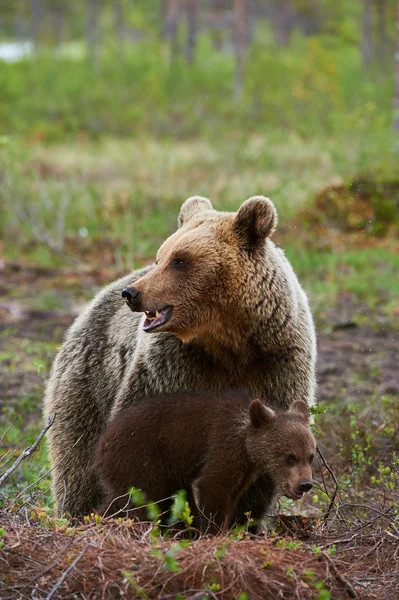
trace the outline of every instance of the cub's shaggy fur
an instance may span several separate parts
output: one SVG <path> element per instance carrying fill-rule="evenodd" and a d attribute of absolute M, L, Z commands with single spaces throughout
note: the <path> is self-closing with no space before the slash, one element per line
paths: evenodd
<path fill-rule="evenodd" d="M 129 507 L 127 492 L 131 487 L 140 488 L 145 494 L 147 500 L 158 502 L 170 498 L 178 489 L 185 488 L 193 515 L 198 515 L 201 529 L 213 532 L 232 525 L 233 521 L 245 522 L 245 514 L 240 512 L 240 499 L 257 477 L 262 476 L 269 484 L 263 495 L 245 507 L 257 521 L 273 509 L 277 497 L 282 494 L 296 500 L 312 487 L 312 462 L 315 449 L 315 441 L 309 426 L 307 405 L 302 401 L 294 401 L 289 411 L 276 413 L 258 400 L 249 401 L 248 397 L 241 393 L 214 394 L 203 392 L 168 394 L 146 399 L 140 404 L 120 412 L 101 437 L 95 460 L 95 467 L 106 492 L 106 501 L 102 510 L 110 514 Z M 168 501 L 158 504 L 162 511 L 167 511 Z"/>
<path fill-rule="evenodd" d="M 253 197 L 243 203 L 237 213 L 216 212 L 207 198 L 193 197 L 184 202 L 179 217 L 179 228 L 160 248 L 154 265 L 124 277 L 102 290 L 72 325 L 54 363 L 45 398 L 45 413 L 56 416 L 48 437 L 53 470 L 56 505 L 74 515 L 85 514 L 102 503 L 102 491 L 90 467 L 93 450 L 108 422 L 123 409 L 140 402 L 145 396 L 197 389 L 220 391 L 232 388 L 241 388 L 277 409 L 287 408 L 298 397 L 312 404 L 315 390 L 315 333 L 307 298 L 283 252 L 269 239 L 276 226 L 277 217 L 273 202 L 263 197 Z"/>

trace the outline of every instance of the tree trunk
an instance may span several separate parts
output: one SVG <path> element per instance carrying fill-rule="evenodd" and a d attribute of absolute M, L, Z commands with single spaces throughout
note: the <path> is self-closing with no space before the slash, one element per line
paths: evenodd
<path fill-rule="evenodd" d="M 376 9 L 378 21 L 378 46 L 377 50 L 379 62 L 383 63 L 385 61 L 387 42 L 387 38 L 386 23 L 387 25 L 386 16 L 386 0 L 376 0 Z"/>
<path fill-rule="evenodd" d="M 284 0 L 284 2 L 274 2 L 270 7 L 270 13 L 273 26 L 275 39 L 278 44 L 284 46 L 288 45 L 292 28 L 293 16 L 293 10 L 289 0 Z"/>
<path fill-rule="evenodd" d="M 196 42 L 197 28 L 197 16 L 198 0 L 186 0 L 186 4 L 187 34 L 185 50 L 185 58 L 188 64 L 192 64 L 194 59 Z"/>
<path fill-rule="evenodd" d="M 123 46 L 123 42 L 125 37 L 125 17 L 123 7 L 123 0 L 113 0 L 114 8 L 114 22 L 115 36 L 116 42 Z"/>
<path fill-rule="evenodd" d="M 233 38 L 236 60 L 234 87 L 234 94 L 235 98 L 239 98 L 242 94 L 243 82 L 243 65 L 246 42 L 247 24 L 247 4 L 248 0 L 234 0 L 234 9 Z"/>
<path fill-rule="evenodd" d="M 88 8 L 87 31 L 87 39 L 89 54 L 89 58 L 93 68 L 97 68 L 98 64 L 99 54 L 98 25 L 101 10 L 102 0 L 88 0 Z"/>
<path fill-rule="evenodd" d="M 163 0 L 167 3 L 165 15 L 165 38 L 169 43 L 171 50 L 171 55 L 173 61 L 178 53 L 178 33 L 179 11 L 179 0 Z"/>
<path fill-rule="evenodd" d="M 393 126 L 396 131 L 399 131 L 399 0 L 397 0 L 396 34 L 397 38 L 396 42 L 395 63 L 395 85 L 394 108 L 394 117 Z"/>
<path fill-rule="evenodd" d="M 123 0 L 113 0 L 114 16 L 115 45 L 117 49 L 121 53 L 122 57 L 124 53 L 125 31 L 124 10 L 124 4 Z"/>
<path fill-rule="evenodd" d="M 363 29 L 362 52 L 363 64 L 366 66 L 372 62 L 373 56 L 372 28 L 372 0 L 364 0 L 363 11 Z"/>
<path fill-rule="evenodd" d="M 59 48 L 63 42 L 64 34 L 65 14 L 63 5 L 59 5 L 54 8 L 53 17 L 55 37 L 55 43 L 57 48 Z"/>
<path fill-rule="evenodd" d="M 40 32 L 43 16 L 43 11 L 42 0 L 31 0 L 30 4 L 31 6 L 31 37 L 34 43 L 35 51 L 37 51 L 39 42 Z"/>

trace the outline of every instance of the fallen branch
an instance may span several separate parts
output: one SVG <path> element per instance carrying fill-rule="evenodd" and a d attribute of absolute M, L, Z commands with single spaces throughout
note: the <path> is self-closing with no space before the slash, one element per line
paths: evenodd
<path fill-rule="evenodd" d="M 335 488 L 331 498 L 330 499 L 330 503 L 326 513 L 324 516 L 324 518 L 326 521 L 334 505 L 336 496 L 338 491 L 339 485 L 335 475 L 331 468 L 328 464 L 324 456 L 319 447 L 317 445 L 316 450 L 317 452 L 322 461 L 323 464 L 332 478 L 333 481 L 335 485 Z"/>
<path fill-rule="evenodd" d="M 49 416 L 46 424 L 41 431 L 34 443 L 23 451 L 14 462 L 8 470 L 4 472 L 0 479 L 0 488 L 8 478 L 16 469 L 23 460 L 28 457 L 32 455 L 36 450 L 45 434 L 52 425 L 54 421 L 54 417 Z"/>
<path fill-rule="evenodd" d="M 48 595 L 46 596 L 46 600 L 50 600 L 63 583 L 69 574 L 73 569 L 76 565 L 82 558 L 86 552 L 90 545 L 90 543 L 88 543 L 81 552 L 74 560 L 66 570 L 50 591 Z"/>
<path fill-rule="evenodd" d="M 357 593 L 349 581 L 339 572 L 337 567 L 333 561 L 328 553 L 322 550 L 321 554 L 327 561 L 332 572 L 336 578 L 346 590 L 351 598 L 359 598 Z"/>

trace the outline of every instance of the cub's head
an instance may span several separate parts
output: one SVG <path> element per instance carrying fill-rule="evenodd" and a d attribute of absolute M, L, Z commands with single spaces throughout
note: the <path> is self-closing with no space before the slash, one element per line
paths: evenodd
<path fill-rule="evenodd" d="M 295 401 L 288 411 L 276 413 L 259 400 L 252 400 L 249 409 L 249 423 L 247 433 L 247 446 L 249 454 L 259 472 L 267 473 L 274 483 L 280 494 L 284 495 L 293 500 L 298 500 L 311 489 L 313 484 L 312 471 L 312 464 L 316 448 L 316 443 L 309 424 L 309 414 L 307 404 L 302 401 Z"/>
<path fill-rule="evenodd" d="M 267 239 L 275 229 L 277 217 L 273 203 L 267 198 L 256 196 L 243 203 L 237 213 L 216 212 L 207 198 L 193 197 L 186 200 L 182 206 L 178 221 L 179 229 L 161 245 L 157 255 L 155 265 L 151 271 L 123 290 L 122 295 L 133 312 L 145 312 L 143 328 L 146 332 L 164 332 L 173 333 L 185 341 L 198 337 L 216 334 L 221 338 L 231 339 L 231 330 L 240 330 L 240 321 L 248 320 L 248 314 L 242 309 L 243 297 L 253 276 L 247 263 L 263 256 Z M 242 329 L 248 328 L 248 323 L 242 322 Z"/>

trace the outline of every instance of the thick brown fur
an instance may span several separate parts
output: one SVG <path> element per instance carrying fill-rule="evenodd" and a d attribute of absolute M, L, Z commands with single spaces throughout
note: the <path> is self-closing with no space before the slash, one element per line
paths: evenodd
<path fill-rule="evenodd" d="M 306 404 L 302 401 L 294 402 L 289 411 L 276 413 L 257 400 L 251 402 L 247 394 L 238 392 L 219 394 L 204 392 L 190 392 L 147 398 L 141 403 L 123 411 L 112 421 L 101 438 L 95 457 L 95 468 L 107 494 L 102 512 L 113 514 L 117 509 L 130 508 L 127 493 L 131 487 L 142 489 L 148 501 L 159 502 L 162 510 L 168 507 L 168 499 L 179 489 L 186 489 L 193 515 L 198 515 L 199 528 L 214 533 L 218 530 L 246 520 L 245 513 L 240 514 L 240 501 L 244 493 L 260 475 L 268 481 L 268 487 L 257 501 L 245 507 L 258 520 L 272 511 L 279 495 L 283 494 L 295 500 L 302 495 L 301 484 L 312 484 L 312 462 L 315 450 L 315 441 L 309 426 Z"/>
<path fill-rule="evenodd" d="M 99 506 L 102 500 L 101 490 L 90 466 L 93 450 L 108 422 L 123 409 L 140 402 L 145 396 L 196 389 L 219 391 L 239 387 L 277 409 L 288 408 L 297 397 L 311 404 L 314 398 L 316 349 L 314 327 L 306 296 L 284 254 L 269 238 L 277 224 L 276 211 L 271 201 L 262 197 L 249 198 L 236 213 L 217 212 L 206 198 L 194 197 L 184 202 L 179 217 L 179 228 L 160 248 L 154 265 L 120 279 L 100 292 L 72 325 L 54 363 L 45 398 L 45 414 L 55 415 L 55 422 L 49 432 L 49 448 L 53 467 L 55 499 L 58 510 L 81 515 Z M 126 287 L 141 293 L 133 308 L 137 311 L 156 311 L 170 305 L 171 316 L 168 322 L 148 334 L 142 330 L 145 318 L 142 312 L 132 312 L 120 294 Z"/>

